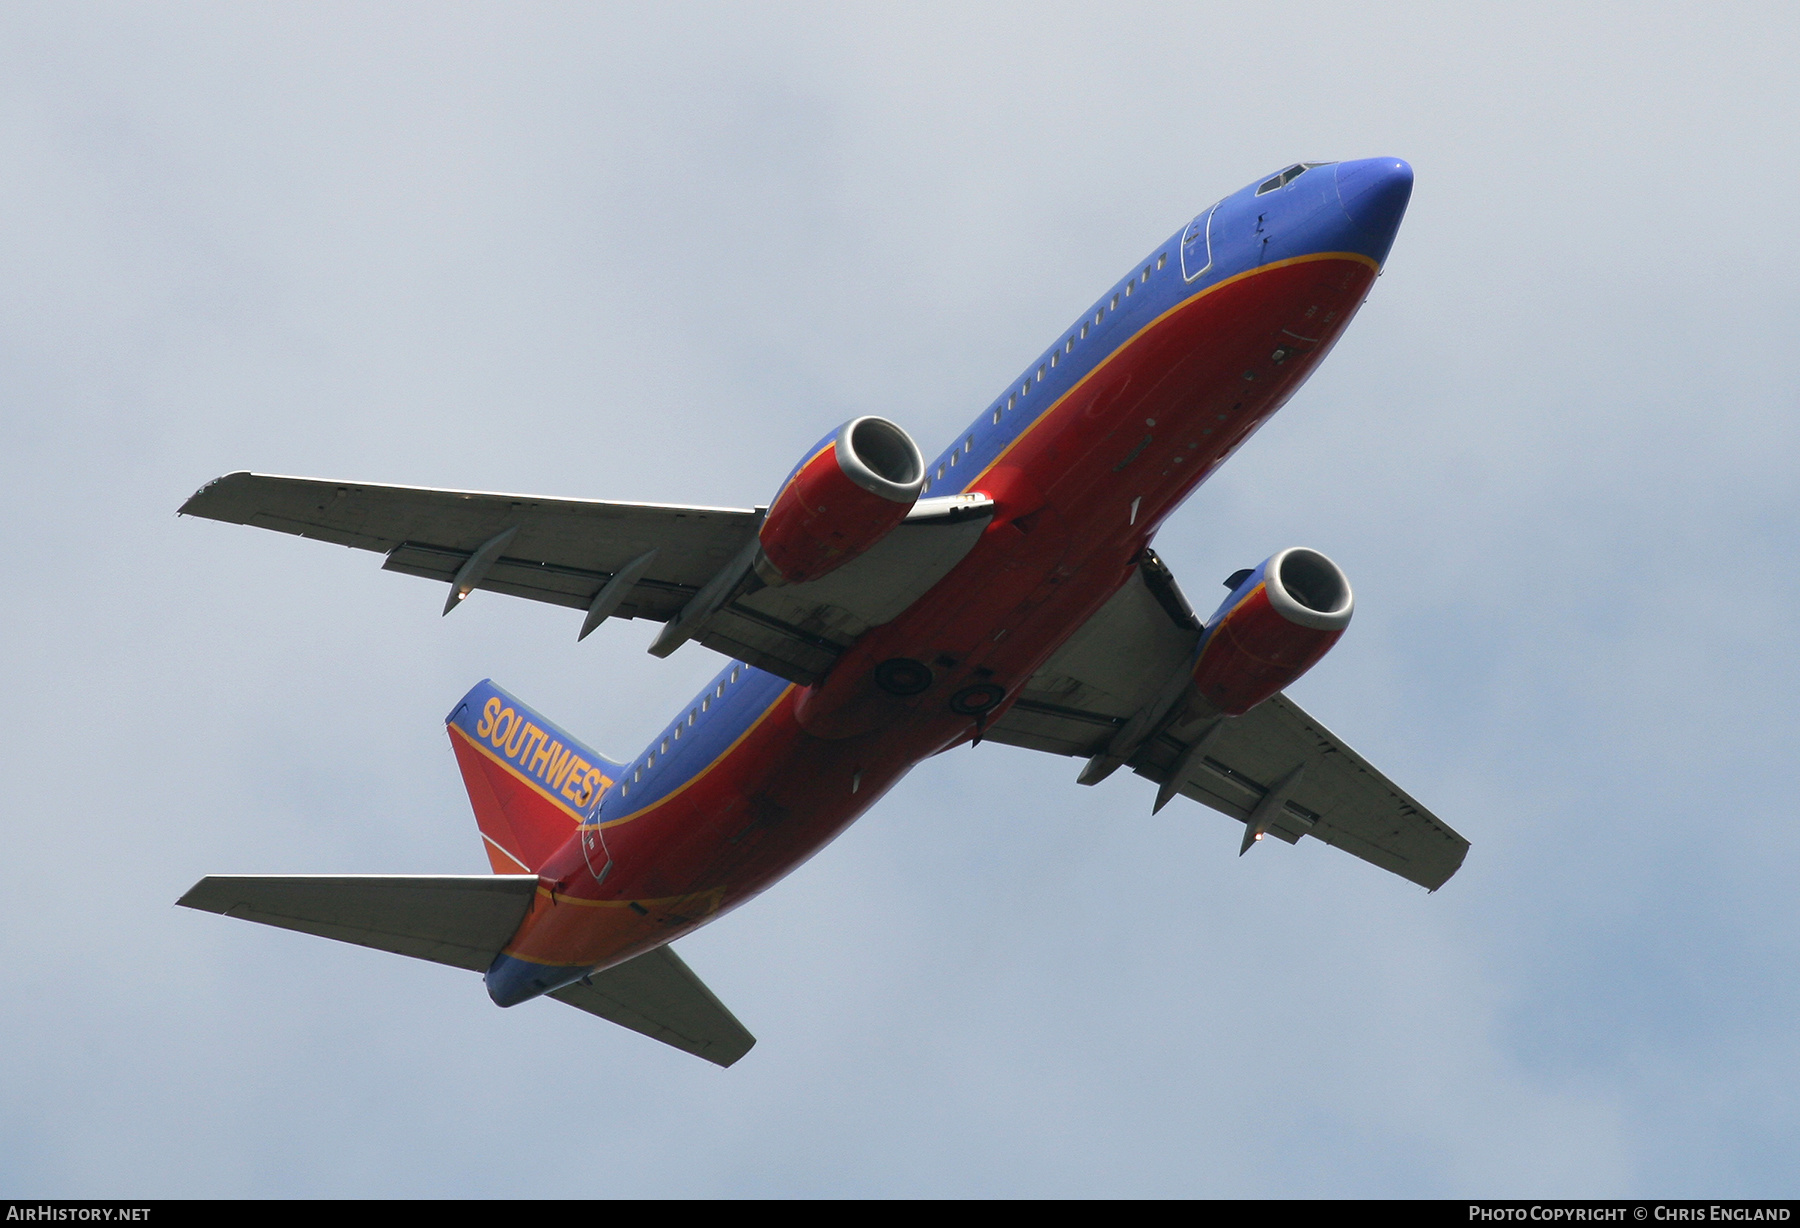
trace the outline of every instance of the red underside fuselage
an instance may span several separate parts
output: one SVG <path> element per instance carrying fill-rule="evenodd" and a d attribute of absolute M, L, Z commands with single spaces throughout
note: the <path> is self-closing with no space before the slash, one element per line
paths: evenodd
<path fill-rule="evenodd" d="M 990 494 L 998 510 L 978 544 L 952 572 L 896 620 L 865 635 L 815 688 L 788 687 L 731 747 L 673 793 L 603 829 L 612 869 L 598 884 L 577 835 L 542 867 L 539 895 L 505 955 L 553 968 L 602 969 L 662 944 L 753 897 L 822 849 L 921 760 L 979 735 L 976 720 L 951 709 L 949 697 L 972 684 L 997 684 L 1008 696 L 986 719 L 995 718 L 1055 650 L 1118 590 L 1163 519 L 1289 398 L 1348 323 L 1376 276 L 1376 262 L 1360 254 L 1329 251 L 1254 268 L 1179 303 L 1138 331 L 1042 413 L 985 469 L 971 469 L 955 488 Z M 874 685 L 874 666 L 896 656 L 931 663 L 936 681 L 923 693 L 899 698 Z"/>

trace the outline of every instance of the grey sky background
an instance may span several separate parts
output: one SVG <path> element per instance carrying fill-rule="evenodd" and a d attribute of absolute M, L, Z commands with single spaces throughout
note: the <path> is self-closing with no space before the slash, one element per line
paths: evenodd
<path fill-rule="evenodd" d="M 45 1195 L 1770 1195 L 1795 1193 L 1800 837 L 1793 806 L 1799 546 L 1796 16 L 1789 6 L 913 6 L 513 6 L 10 6 L 0 13 L 0 446 L 6 891 L 0 910 L 0 1194 Z M 577 614 L 484 595 L 443 619 L 439 586 L 383 573 L 372 555 L 172 515 L 192 489 L 232 469 L 625 499 L 748 505 L 765 499 L 805 445 L 851 414 L 886 414 L 937 449 L 1108 283 L 1212 200 L 1288 162 L 1394 154 L 1417 168 L 1411 211 L 1367 308 L 1310 384 L 1164 531 L 1157 545 L 1197 604 L 1211 609 L 1224 575 L 1295 543 L 1331 553 L 1357 586 L 1356 624 L 1293 695 L 1474 842 L 1464 870 L 1434 896 L 1312 841 L 1235 856 L 1239 825 L 1124 777 L 1082 790 L 1074 762 L 988 745 L 928 762 L 839 841 L 765 896 L 681 944 L 684 955 L 761 1040 L 726 1072 L 548 1001 L 498 1011 L 472 975 L 171 907 L 206 872 L 480 872 L 486 864 L 440 720 L 470 683 L 490 675 L 609 753 L 631 755 L 717 666 L 703 648 L 649 659 L 650 624 L 614 623 L 578 646 Z"/>

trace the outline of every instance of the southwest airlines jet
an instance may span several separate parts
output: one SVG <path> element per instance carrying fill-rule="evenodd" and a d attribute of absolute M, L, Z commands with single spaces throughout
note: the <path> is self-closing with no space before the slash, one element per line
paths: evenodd
<path fill-rule="evenodd" d="M 922 760 L 961 744 L 991 741 L 1082 759 L 1081 785 L 1126 768 L 1155 785 L 1155 810 L 1182 794 L 1244 824 L 1240 855 L 1265 838 L 1321 840 L 1434 891 L 1460 867 L 1469 844 L 1281 693 L 1344 634 L 1354 606 L 1347 576 L 1321 552 L 1290 547 L 1224 580 L 1230 594 L 1201 620 L 1151 544 L 1168 515 L 1293 395 L 1349 324 L 1377 278 L 1410 198 L 1412 168 L 1389 158 L 1293 165 L 1208 207 L 1106 290 L 929 462 L 903 428 L 878 416 L 852 419 L 807 449 L 766 507 L 743 509 L 548 498 L 233 473 L 199 490 L 180 511 L 381 552 L 386 569 L 448 583 L 446 614 L 478 589 L 562 605 L 582 613 L 582 638 L 611 616 L 662 622 L 650 652 L 664 658 L 691 640 L 731 660 L 631 761 L 609 759 L 489 680 L 454 704 L 446 722 L 493 873 L 473 876 L 209 876 L 180 904 L 478 971 L 501 1007 L 546 995 L 715 1062 L 731 1065 L 755 1040 L 669 945 L 766 889 L 823 848 Z"/>

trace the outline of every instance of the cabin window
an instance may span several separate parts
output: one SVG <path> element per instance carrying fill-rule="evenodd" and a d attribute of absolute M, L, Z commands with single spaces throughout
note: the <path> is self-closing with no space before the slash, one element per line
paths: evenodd
<path fill-rule="evenodd" d="M 1006 408 L 1009 411 L 1015 407 L 1018 394 L 1013 394 L 1007 399 Z"/>
<path fill-rule="evenodd" d="M 1052 353 L 1049 365 L 1053 368 L 1057 366 L 1060 356 L 1060 351 Z"/>
<path fill-rule="evenodd" d="M 670 744 L 670 739 L 666 736 L 662 742 L 660 748 L 660 752 L 665 755 L 668 753 Z"/>
<path fill-rule="evenodd" d="M 686 723 L 690 727 L 694 725 L 697 718 L 697 710 L 690 710 L 690 713 L 688 714 Z"/>
<path fill-rule="evenodd" d="M 631 783 L 637 783 L 641 778 L 643 770 L 643 766 L 641 765 L 634 770 Z"/>
<path fill-rule="evenodd" d="M 953 452 L 950 457 L 949 464 L 953 469 L 957 462 L 957 453 Z"/>
<path fill-rule="evenodd" d="M 654 751 L 646 758 L 645 768 L 648 769 L 653 768 L 656 761 L 657 755 Z"/>
<path fill-rule="evenodd" d="M 1072 353 L 1075 343 L 1075 338 L 1071 337 L 1066 340 L 1064 347 L 1064 353 Z"/>
<path fill-rule="evenodd" d="M 1128 297 L 1132 295 L 1135 287 L 1135 282 L 1127 283 L 1124 289 L 1124 295 Z"/>
<path fill-rule="evenodd" d="M 1115 294 L 1112 299 L 1110 305 L 1110 309 L 1115 310 L 1119 307 L 1120 301 L 1120 295 Z"/>
<path fill-rule="evenodd" d="M 945 474 L 946 465 L 940 464 L 936 472 L 936 480 L 942 480 Z"/>
<path fill-rule="evenodd" d="M 972 435 L 966 439 L 962 449 L 964 453 L 970 452 L 972 448 L 973 439 Z"/>
<path fill-rule="evenodd" d="M 1084 322 L 1079 333 L 1081 339 L 1085 340 L 1090 326 L 1087 322 Z"/>
<path fill-rule="evenodd" d="M 714 697 L 717 698 L 722 699 L 724 694 L 725 685 L 722 681 L 716 688 L 714 692 Z"/>
<path fill-rule="evenodd" d="M 740 672 L 740 667 L 734 666 L 729 678 L 729 682 L 734 684 L 738 681 Z"/>
<path fill-rule="evenodd" d="M 1022 385 L 1019 395 L 1023 396 L 1029 393 L 1031 385 L 1029 377 L 1026 382 Z"/>
<path fill-rule="evenodd" d="M 1159 271 L 1166 265 L 1167 257 L 1167 252 L 1159 254 L 1155 267 Z"/>
<path fill-rule="evenodd" d="M 674 730 L 672 735 L 673 739 L 678 741 L 680 739 L 682 731 L 682 725 L 678 723 Z"/>
<path fill-rule="evenodd" d="M 991 418 L 992 424 L 997 425 L 1001 422 L 1002 409 L 997 407 L 993 412 Z"/>
<path fill-rule="evenodd" d="M 1041 364 L 1037 371 L 1036 380 L 1041 383 L 1044 378 L 1047 368 L 1045 364 Z"/>

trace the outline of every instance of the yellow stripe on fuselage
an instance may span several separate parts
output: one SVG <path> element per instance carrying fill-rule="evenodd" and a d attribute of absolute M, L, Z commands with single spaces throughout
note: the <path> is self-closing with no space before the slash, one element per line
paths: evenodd
<path fill-rule="evenodd" d="M 569 906 L 604 909 L 627 909 L 634 904 L 645 907 L 671 908 L 711 897 L 713 902 L 706 912 L 716 911 L 729 888 L 722 886 L 710 887 L 700 891 L 688 892 L 666 897 L 649 897 L 609 900 L 591 899 L 555 892 L 554 887 L 540 884 L 536 891 L 537 895 L 552 902 L 557 907 Z M 542 963 L 546 962 L 532 957 L 519 957 Z M 513 947 L 504 948 L 504 953 L 511 954 Z"/>
<path fill-rule="evenodd" d="M 1153 329 L 1170 316 L 1195 304 L 1218 291 L 1260 274 L 1306 263 L 1330 260 L 1348 260 L 1364 264 L 1379 274 L 1380 265 L 1367 256 L 1352 252 L 1326 252 L 1288 258 L 1237 274 L 1178 302 L 1147 323 L 1054 401 L 1020 431 L 990 463 L 968 480 L 958 493 L 967 493 L 1031 433 L 1048 420 L 1060 405 L 1145 337 Z"/>
<path fill-rule="evenodd" d="M 836 445 L 837 438 L 835 434 L 830 440 L 809 456 L 794 470 L 793 474 L 770 502 L 769 508 L 774 508 L 792 485 L 810 465 L 826 452 L 832 449 Z"/>

